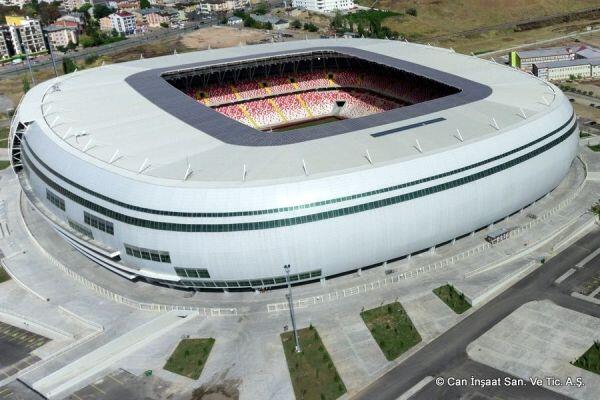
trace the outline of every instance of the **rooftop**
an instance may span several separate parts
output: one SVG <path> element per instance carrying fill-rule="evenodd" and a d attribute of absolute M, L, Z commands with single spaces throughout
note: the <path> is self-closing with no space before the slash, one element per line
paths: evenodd
<path fill-rule="evenodd" d="M 600 65 L 600 57 L 595 58 L 588 58 L 569 60 L 565 60 L 550 62 L 537 63 L 533 64 L 539 69 L 544 68 L 557 68 L 573 66 L 586 65 L 590 65 L 595 66 Z"/>
<path fill-rule="evenodd" d="M 47 121 L 41 125 L 46 135 L 75 156 L 106 169 L 141 180 L 162 178 L 165 185 L 179 185 L 239 183 L 243 164 L 249 171 L 247 185 L 294 179 L 309 179 L 349 171 L 374 167 L 364 159 L 367 148 L 375 166 L 395 163 L 475 142 L 498 132 L 491 119 L 502 129 L 525 124 L 521 114 L 525 112 L 530 120 L 546 112 L 554 97 L 553 87 L 529 75 L 496 63 L 438 48 L 395 41 L 362 39 L 296 41 L 202 51 L 108 65 L 78 72 L 38 85 L 27 94 L 18 113 L 29 120 Z M 381 113 L 382 119 L 370 120 L 366 117 L 327 124 L 327 130 L 345 129 L 346 133 L 298 140 L 297 135 L 306 135 L 306 128 L 284 133 L 259 132 L 227 118 L 193 100 L 157 76 L 164 72 L 181 70 L 199 65 L 217 65 L 225 60 L 268 58 L 274 53 L 303 53 L 315 48 L 327 48 L 372 53 L 384 62 L 395 60 L 401 65 L 425 73 L 447 75 L 454 81 L 469 82 L 489 89 L 485 94 L 472 97 L 466 92 Z M 231 128 L 231 134 L 241 138 L 252 136 L 277 145 L 240 145 L 221 140 L 213 133 L 225 124 Z M 181 181 L 189 164 L 195 172 L 185 183 Z M 145 87 L 136 87 L 134 76 L 145 76 Z M 400 133 L 374 136 L 377 132 L 396 130 Z M 414 150 L 416 138 L 426 154 Z M 145 88 L 154 91 L 158 99 L 143 93 Z M 455 136 L 458 128 L 464 142 L 459 142 Z M 301 164 L 306 164 L 310 174 L 306 177 Z"/>

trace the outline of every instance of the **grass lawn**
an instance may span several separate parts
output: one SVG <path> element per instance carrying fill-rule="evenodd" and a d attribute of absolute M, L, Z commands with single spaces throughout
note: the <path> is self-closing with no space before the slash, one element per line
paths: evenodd
<path fill-rule="evenodd" d="M 600 145 L 589 145 L 588 147 L 595 152 L 600 152 Z"/>
<path fill-rule="evenodd" d="M 0 267 L 0 283 L 4 282 L 12 278 L 10 278 L 10 277 L 3 268 Z"/>
<path fill-rule="evenodd" d="M 0 148 L 7 148 L 8 146 L 8 141 L 9 127 L 3 127 L 1 128 L 0 129 Z"/>
<path fill-rule="evenodd" d="M 572 365 L 582 368 L 600 375 L 600 342 L 596 341 L 584 354 L 572 363 Z"/>
<path fill-rule="evenodd" d="M 298 331 L 302 353 L 296 353 L 293 331 L 282 333 L 281 338 L 295 394 L 296 400 L 304 399 L 331 400 L 336 399 L 346 392 L 345 386 L 337 372 L 333 363 L 316 330 L 312 326 Z"/>
<path fill-rule="evenodd" d="M 180 342 L 175 350 L 165 364 L 164 369 L 192 379 L 197 379 L 199 378 L 215 341 L 212 337 L 205 339 L 185 339 Z"/>
<path fill-rule="evenodd" d="M 6 168 L 10 165 L 10 161 L 0 160 L 0 170 L 2 170 Z"/>
<path fill-rule="evenodd" d="M 432 291 L 457 314 L 461 314 L 472 307 L 465 299 L 464 295 L 462 293 L 458 293 L 454 287 L 448 284 L 437 288 Z"/>
<path fill-rule="evenodd" d="M 379 346 L 388 360 L 393 360 L 412 347 L 421 341 L 421 337 L 404 309 L 400 303 L 396 302 L 363 312 L 362 311 L 361 316 Z"/>

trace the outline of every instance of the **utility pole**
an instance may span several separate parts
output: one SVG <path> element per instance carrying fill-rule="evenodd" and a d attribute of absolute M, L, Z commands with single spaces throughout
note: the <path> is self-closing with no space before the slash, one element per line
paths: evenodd
<path fill-rule="evenodd" d="M 33 73 L 29 56 L 29 51 L 28 47 L 26 47 L 24 48 L 25 52 L 26 60 L 29 71 L 32 84 L 32 87 L 36 85 L 35 78 L 33 74 Z"/>
<path fill-rule="evenodd" d="M 46 42 L 48 45 L 49 50 L 52 63 L 56 78 L 57 76 L 58 78 L 58 74 L 55 60 L 52 48 L 52 43 L 50 42 L 50 38 L 48 34 L 47 32 L 45 35 L 46 39 Z"/>
<path fill-rule="evenodd" d="M 295 339 L 295 350 L 297 353 L 301 352 L 300 344 L 295 322 L 295 316 L 294 312 L 292 292 L 290 279 L 289 275 L 290 265 L 288 264 L 283 266 L 286 273 L 286 279 L 288 287 L 288 293 L 286 297 L 288 301 L 292 323 L 292 326 Z"/>

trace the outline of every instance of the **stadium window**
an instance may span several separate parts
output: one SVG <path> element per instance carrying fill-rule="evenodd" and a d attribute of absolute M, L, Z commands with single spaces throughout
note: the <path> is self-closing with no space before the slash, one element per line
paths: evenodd
<path fill-rule="evenodd" d="M 84 210 L 84 222 L 89 225 L 100 230 L 112 235 L 114 235 L 114 231 L 113 224 L 110 222 L 96 216 L 88 213 Z"/>
<path fill-rule="evenodd" d="M 50 190 L 46 189 L 46 197 L 51 203 L 52 204 L 63 211 L 65 211 L 65 204 L 64 200 L 52 192 Z"/>
<path fill-rule="evenodd" d="M 70 219 L 68 219 L 68 223 L 71 228 L 80 233 L 92 239 L 93 239 L 93 233 L 88 229 L 84 226 Z"/>

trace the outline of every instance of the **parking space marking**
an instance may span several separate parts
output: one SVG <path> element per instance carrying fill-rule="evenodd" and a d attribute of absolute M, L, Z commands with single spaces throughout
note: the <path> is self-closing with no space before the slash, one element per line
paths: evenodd
<path fill-rule="evenodd" d="M 107 375 L 107 377 L 111 379 L 121 385 L 125 384 L 124 383 L 116 378 L 110 375 Z"/>
<path fill-rule="evenodd" d="M 95 389 L 99 392 L 103 394 L 106 394 L 106 392 L 101 389 L 94 384 L 91 384 L 90 386 Z"/>
<path fill-rule="evenodd" d="M 73 396 L 77 399 L 79 400 L 83 400 L 82 398 L 75 393 L 73 393 L 72 396 Z"/>

